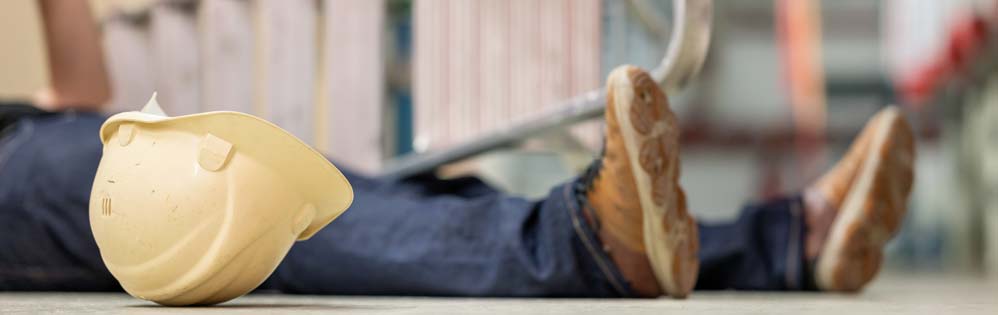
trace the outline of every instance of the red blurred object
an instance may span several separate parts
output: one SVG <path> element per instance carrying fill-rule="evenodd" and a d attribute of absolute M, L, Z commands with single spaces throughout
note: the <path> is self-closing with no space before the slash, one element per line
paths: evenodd
<path fill-rule="evenodd" d="M 775 0 L 776 28 L 785 83 L 787 89 L 795 133 L 795 150 L 798 157 L 798 169 L 796 181 L 807 182 L 817 177 L 825 166 L 825 147 L 827 127 L 827 100 L 825 88 L 825 76 L 821 52 L 823 39 L 820 0 Z M 779 180 L 763 180 L 767 185 L 779 185 Z"/>
<path fill-rule="evenodd" d="M 989 37 L 988 21 L 977 15 L 968 14 L 954 21 L 942 50 L 929 62 L 921 66 L 919 70 L 914 71 L 912 76 L 903 78 L 899 82 L 896 87 L 905 103 L 912 105 L 916 110 L 920 110 L 932 99 L 937 88 L 941 86 L 951 79 L 959 77 L 967 71 L 975 59 L 978 58 Z"/>

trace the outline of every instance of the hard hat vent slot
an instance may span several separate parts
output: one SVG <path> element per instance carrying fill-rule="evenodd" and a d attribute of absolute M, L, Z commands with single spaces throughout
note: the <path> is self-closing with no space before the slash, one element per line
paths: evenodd
<path fill-rule="evenodd" d="M 107 196 L 102 196 L 101 200 L 101 214 L 104 216 L 110 216 L 112 208 L 111 207 L 111 199 Z"/>

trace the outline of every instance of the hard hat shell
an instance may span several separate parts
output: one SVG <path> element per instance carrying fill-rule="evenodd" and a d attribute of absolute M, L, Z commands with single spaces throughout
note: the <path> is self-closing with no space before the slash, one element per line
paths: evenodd
<path fill-rule="evenodd" d="M 352 189 L 342 173 L 319 153 L 289 133 L 262 119 L 238 112 L 213 112 L 166 118 L 153 98 L 142 112 L 127 112 L 111 116 L 100 129 L 100 138 L 104 145 L 103 155 L 95 177 L 90 202 L 91 228 L 105 264 L 126 291 L 133 296 L 166 305 L 214 304 L 238 297 L 257 287 L 272 273 L 295 241 L 307 239 L 346 210 L 352 201 Z"/>

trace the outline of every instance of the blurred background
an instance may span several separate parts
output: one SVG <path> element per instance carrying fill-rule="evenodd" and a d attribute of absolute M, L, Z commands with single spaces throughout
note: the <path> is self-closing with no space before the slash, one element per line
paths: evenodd
<path fill-rule="evenodd" d="M 669 0 L 299 0 L 92 0 L 91 7 L 103 31 L 103 45 L 114 94 L 108 111 L 138 110 L 155 90 L 168 115 L 180 115 L 213 110 L 234 110 L 252 113 L 277 123 L 346 166 L 376 174 L 397 157 L 455 148 L 558 108 L 559 102 L 600 87 L 610 70 L 624 63 L 653 69 L 666 53 L 672 30 L 673 8 Z M 731 219 L 745 203 L 800 190 L 838 160 L 868 118 L 887 104 L 901 105 L 918 135 L 916 182 L 905 227 L 889 248 L 887 269 L 998 274 L 998 0 L 926 0 L 745 0 L 715 1 L 711 43 L 703 68 L 690 85 L 669 97 L 682 125 L 682 179 L 691 209 L 704 221 Z M 522 145 L 498 150 L 440 169 L 445 176 L 476 174 L 510 192 L 532 198 L 578 173 L 600 149 L 602 122 L 594 120 L 522 141 Z M 29 100 L 49 81 L 38 10 L 33 0 L 0 1 L 0 98 Z"/>

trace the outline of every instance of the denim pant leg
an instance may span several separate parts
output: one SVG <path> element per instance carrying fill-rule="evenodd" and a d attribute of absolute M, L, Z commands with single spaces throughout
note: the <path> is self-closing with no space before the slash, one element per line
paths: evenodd
<path fill-rule="evenodd" d="M 803 204 L 799 196 L 772 200 L 761 204 L 745 206 L 736 221 L 723 224 L 700 224 L 700 272 L 696 286 L 697 290 L 731 289 L 748 290 L 801 290 L 814 289 L 810 284 L 804 257 L 804 237 L 806 232 L 803 215 Z"/>
<path fill-rule="evenodd" d="M 356 199 L 351 209 L 308 241 L 296 244 L 268 284 L 288 292 L 311 293 L 464 295 L 493 296 L 631 296 L 628 288 L 583 217 L 572 184 L 556 187 L 546 199 L 534 202 L 507 196 L 474 179 L 443 181 L 431 178 L 417 178 L 401 182 L 385 182 L 346 172 L 355 189 Z M 92 179 L 102 151 L 97 134 L 104 117 L 87 114 L 64 114 L 26 119 L 0 141 L 0 249 L 0 290 L 113 290 L 119 288 L 102 263 L 89 229 L 87 207 Z M 804 276 L 802 252 L 804 229 L 799 196 L 746 207 L 737 222 L 719 225 L 701 225 L 701 269 L 697 289 L 801 289 Z"/>
<path fill-rule="evenodd" d="M 384 182 L 346 172 L 357 193 L 353 208 L 309 241 L 298 243 L 267 285 L 290 292 L 313 293 L 406 294 L 513 296 L 627 296 L 627 291 L 605 254 L 597 250 L 595 238 L 580 216 L 578 203 L 569 184 L 553 190 L 550 198 L 535 202 L 505 196 L 475 179 L 442 181 L 430 178 L 416 178 L 402 182 Z M 46 117 L 24 118 L 14 131 L 0 141 L 0 229 L 0 290 L 113 290 L 120 289 L 104 266 L 90 232 L 87 209 L 92 180 L 102 153 L 97 131 L 105 118 L 98 115 L 65 113 Z"/>
<path fill-rule="evenodd" d="M 105 118 L 97 114 L 67 113 L 55 115 L 20 119 L 14 129 L 0 140 L 0 250 L 0 290 L 62 290 L 67 291 L 118 290 L 119 286 L 104 266 L 90 230 L 88 210 L 90 190 L 102 151 L 98 131 Z"/>
<path fill-rule="evenodd" d="M 344 171 L 355 187 L 355 201 L 349 210 L 309 240 L 296 244 L 269 282 L 282 292 L 312 294 L 495 296 L 572 296 L 605 297 L 630 296 L 629 291 L 582 216 L 572 183 L 554 188 L 545 200 L 533 201 L 507 196 L 486 186 L 476 179 L 464 179 L 456 182 L 430 179 L 386 183 Z"/>

